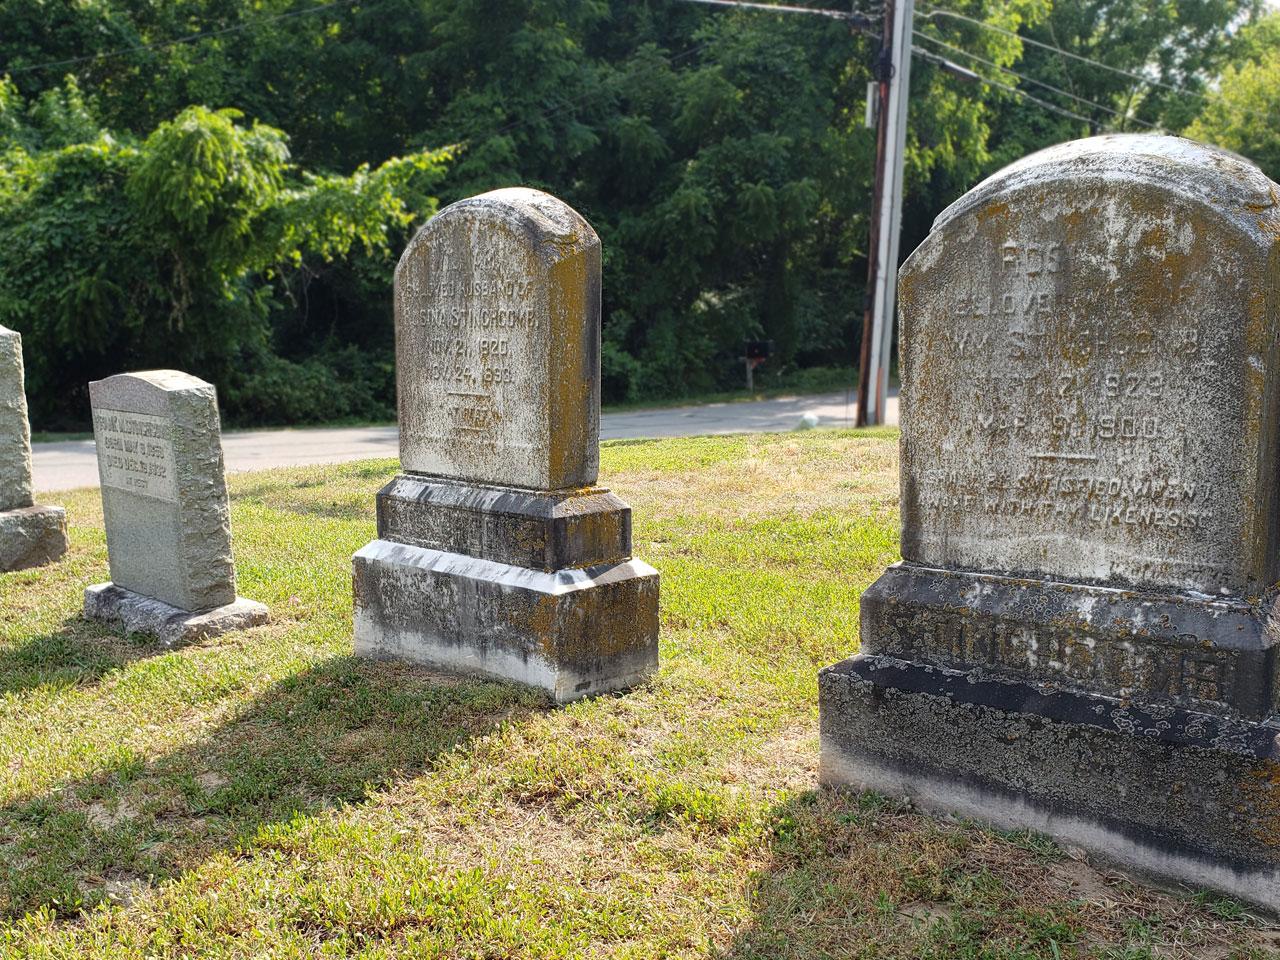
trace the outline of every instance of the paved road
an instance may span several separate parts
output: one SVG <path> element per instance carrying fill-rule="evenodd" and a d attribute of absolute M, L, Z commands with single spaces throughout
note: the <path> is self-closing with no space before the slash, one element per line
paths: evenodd
<path fill-rule="evenodd" d="M 806 413 L 816 414 L 820 426 L 851 426 L 854 407 L 843 393 L 745 402 L 712 404 L 603 414 L 601 428 L 602 439 L 669 437 L 752 432 L 782 432 L 794 429 Z M 227 470 L 237 472 L 284 466 L 344 462 L 369 458 L 398 456 L 398 429 L 394 426 L 381 427 L 298 429 L 228 432 L 222 437 Z M 38 491 L 46 492 L 98 485 L 98 474 L 93 440 L 36 444 L 33 451 L 34 482 Z M 896 396 L 887 401 L 888 422 L 897 423 L 898 403 Z"/>

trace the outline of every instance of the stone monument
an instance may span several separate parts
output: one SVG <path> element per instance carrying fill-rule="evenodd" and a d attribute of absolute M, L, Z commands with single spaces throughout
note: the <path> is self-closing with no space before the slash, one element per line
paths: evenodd
<path fill-rule="evenodd" d="M 530 189 L 504 189 L 449 205 L 416 234 L 397 265 L 395 287 L 401 473 L 377 495 L 377 538 L 353 556 L 356 654 L 407 659 L 440 668 L 518 681 L 547 689 L 559 703 L 633 685 L 657 669 L 659 574 L 631 556 L 631 508 L 597 483 L 601 273 L 599 239 L 586 221 L 558 198 Z"/>
<path fill-rule="evenodd" d="M 1275 718 L 1280 556 L 1280 189 L 1252 165 L 1221 151 L 1173 137 L 1119 134 L 1049 148 L 1000 171 L 945 210 L 900 273 L 902 557 L 861 598 L 861 653 L 820 674 L 822 778 L 826 784 L 866 788 L 1007 828 L 1033 828 L 1150 876 L 1211 888 L 1272 909 L 1280 908 L 1280 725 Z"/>
<path fill-rule="evenodd" d="M 185 373 L 165 370 L 117 375 L 89 385 L 112 581 L 85 590 L 85 615 L 123 626 L 128 632 L 152 633 L 167 646 L 267 622 L 269 612 L 263 604 L 237 597 L 217 401 L 214 387 Z"/>
<path fill-rule="evenodd" d="M 68 544 L 65 511 L 59 507 L 34 505 L 31 466 L 30 432 L 25 394 L 23 353 L 20 334 L 0 326 L 0 572 L 27 569 L 56 561 L 66 552 Z"/>

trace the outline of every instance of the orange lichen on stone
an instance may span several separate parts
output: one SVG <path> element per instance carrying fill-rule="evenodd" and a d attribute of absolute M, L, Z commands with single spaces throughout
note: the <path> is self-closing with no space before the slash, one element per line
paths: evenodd
<path fill-rule="evenodd" d="M 1262 760 L 1250 769 L 1242 785 L 1242 792 L 1248 800 L 1248 808 L 1244 812 L 1250 821 L 1255 822 L 1254 837 L 1269 848 L 1280 849 L 1280 762 L 1273 760 Z"/>

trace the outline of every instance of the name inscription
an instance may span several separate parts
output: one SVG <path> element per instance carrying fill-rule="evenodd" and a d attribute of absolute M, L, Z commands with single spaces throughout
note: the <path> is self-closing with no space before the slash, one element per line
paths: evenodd
<path fill-rule="evenodd" d="M 525 238 L 497 225 L 486 229 L 483 243 L 469 226 L 454 223 L 401 269 L 397 279 L 402 457 L 407 449 L 411 470 L 513 482 L 522 477 L 539 433 L 539 409 L 546 404 L 538 378 L 542 333 L 547 323 L 545 281 L 539 275 L 540 266 L 525 247 Z"/>
<path fill-rule="evenodd" d="M 164 417 L 106 409 L 97 409 L 92 412 L 102 485 L 152 499 L 173 503 L 177 502 L 176 470 L 172 438 L 173 421 Z"/>
<path fill-rule="evenodd" d="M 888 638 L 880 638 L 881 652 L 910 659 L 923 659 L 965 669 L 980 667 L 1009 674 L 1061 681 L 1127 695 L 1144 694 L 1202 703 L 1226 703 L 1237 681 L 1238 652 L 1216 648 L 1196 635 L 1176 635 L 1161 643 L 1139 636 L 1130 641 L 1105 640 L 1087 631 L 1063 627 L 1048 635 L 1024 623 L 954 618 L 906 618 Z"/>

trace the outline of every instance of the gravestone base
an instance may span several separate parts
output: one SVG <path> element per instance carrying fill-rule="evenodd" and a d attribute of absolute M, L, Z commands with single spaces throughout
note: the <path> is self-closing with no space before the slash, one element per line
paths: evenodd
<path fill-rule="evenodd" d="M 632 687 L 657 670 L 659 573 L 631 556 L 631 513 L 625 502 L 601 486 L 542 491 L 403 473 L 387 484 L 377 495 L 378 538 L 353 556 L 356 655 L 407 660 L 445 670 L 525 683 L 549 691 L 558 703 Z"/>
<path fill-rule="evenodd" d="M 139 594 L 108 582 L 86 588 L 84 602 L 85 618 L 100 620 L 122 628 L 127 633 L 142 633 L 154 635 L 164 647 L 172 647 L 267 623 L 269 618 L 269 607 L 259 602 L 237 597 L 233 602 L 209 611 L 195 612 L 180 609 L 162 601 Z"/>
<path fill-rule="evenodd" d="M 540 491 L 401 473 L 376 495 L 379 539 L 472 556 L 548 572 L 573 567 L 599 566 L 629 559 L 631 540 L 630 507 L 602 486 L 553 491 Z"/>
<path fill-rule="evenodd" d="M 528 684 L 548 691 L 558 703 L 632 687 L 655 672 L 658 659 L 658 572 L 637 559 L 550 572 L 384 540 L 375 540 L 354 555 L 355 651 L 360 656 L 408 660 L 441 669 Z"/>
<path fill-rule="evenodd" d="M 892 565 L 863 593 L 860 606 L 861 652 L 963 670 L 977 669 L 1033 682 L 1049 681 L 1121 697 L 1167 700 L 1181 707 L 1262 720 L 1272 713 L 1280 669 L 1280 605 L 1223 597 L 1148 591 L 939 568 L 905 561 Z"/>
<path fill-rule="evenodd" d="M 1211 888 L 1274 912 L 1280 904 L 1280 725 L 1165 706 L 1145 705 L 1050 684 L 1015 680 L 975 670 L 964 671 L 865 653 L 824 669 L 819 676 L 822 785 L 908 798 L 923 810 L 969 818 L 1003 829 L 1031 829 L 1083 848 L 1098 859 L 1157 880 Z"/>
<path fill-rule="evenodd" d="M 65 554 L 68 547 L 66 515 L 64 508 L 37 505 L 0 512 L 0 572 L 16 571 L 41 566 L 55 561 Z"/>

